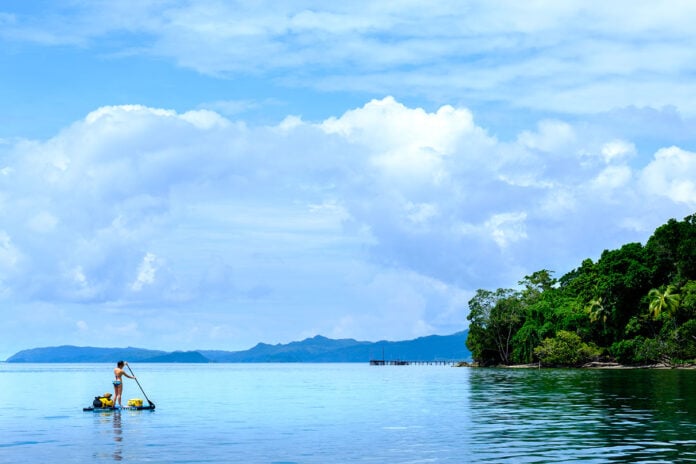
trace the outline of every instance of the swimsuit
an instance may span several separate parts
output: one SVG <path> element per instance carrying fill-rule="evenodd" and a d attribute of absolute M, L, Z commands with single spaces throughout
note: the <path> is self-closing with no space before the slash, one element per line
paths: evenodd
<path fill-rule="evenodd" d="M 113 381 L 113 385 L 115 386 L 119 386 L 123 383 L 122 382 L 118 380 L 114 380 L 116 381 Z"/>

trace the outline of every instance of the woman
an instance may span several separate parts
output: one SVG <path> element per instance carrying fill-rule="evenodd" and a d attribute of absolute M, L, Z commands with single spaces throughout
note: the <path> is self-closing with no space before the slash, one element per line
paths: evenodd
<path fill-rule="evenodd" d="M 123 389 L 122 380 L 122 376 L 129 377 L 127 378 L 135 379 L 135 376 L 130 375 L 123 370 L 124 365 L 128 365 L 128 363 L 123 361 L 118 361 L 117 366 L 114 370 L 115 381 L 113 381 L 114 389 L 114 399 L 115 407 L 122 407 L 122 400 L 121 398 Z"/>

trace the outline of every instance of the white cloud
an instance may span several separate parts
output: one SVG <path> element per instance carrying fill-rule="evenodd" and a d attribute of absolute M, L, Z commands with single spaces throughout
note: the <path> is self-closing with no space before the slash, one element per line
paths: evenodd
<path fill-rule="evenodd" d="M 627 166 L 624 165 L 620 166 L 608 166 L 598 174 L 592 182 L 593 187 L 601 191 L 607 191 L 625 187 L 629 182 L 632 175 L 632 170 Z"/>
<path fill-rule="evenodd" d="M 171 110 L 156 108 L 152 108 L 141 105 L 121 105 L 119 106 L 105 106 L 97 109 L 89 113 L 85 118 L 85 123 L 91 125 L 106 121 L 108 123 L 119 121 L 125 122 L 125 119 L 131 116 L 136 117 L 140 115 L 150 115 L 162 117 L 175 117 L 176 113 Z"/>
<path fill-rule="evenodd" d="M 437 102 L 454 95 L 468 102 L 504 103 L 513 108 L 533 108 L 560 113 L 594 112 L 632 105 L 658 107 L 673 104 L 693 114 L 696 86 L 688 77 L 694 72 L 696 34 L 692 26 L 696 11 L 692 3 L 674 0 L 653 4 L 619 0 L 603 4 L 575 1 L 559 2 L 474 2 L 466 5 L 407 2 L 374 3 L 362 2 L 310 5 L 303 2 L 232 4 L 211 0 L 194 2 L 86 2 L 69 9 L 49 5 L 34 15 L 2 13 L 0 37 L 10 41 L 27 41 L 45 45 L 71 45 L 83 48 L 102 47 L 112 54 L 157 56 L 210 76 L 252 76 L 283 84 L 332 90 L 360 90 L 374 94 L 424 95 Z"/>
<path fill-rule="evenodd" d="M 527 216 L 525 212 L 511 213 L 495 214 L 484 224 L 492 236 L 494 241 L 502 248 L 506 247 L 510 244 L 527 238 L 525 223 Z"/>
<path fill-rule="evenodd" d="M 621 140 L 613 140 L 603 145 L 601 149 L 601 153 L 606 163 L 610 163 L 614 161 L 621 161 L 628 157 L 635 155 L 635 148 L 634 144 Z"/>
<path fill-rule="evenodd" d="M 195 111 L 190 111 L 181 115 L 181 119 L 190 123 L 197 128 L 200 129 L 206 130 L 218 127 L 222 128 L 229 124 L 227 120 L 214 111 L 206 110 L 199 110 Z"/>
<path fill-rule="evenodd" d="M 392 96 L 379 100 L 373 100 L 361 108 L 348 111 L 339 118 L 330 118 L 321 125 L 327 133 L 338 133 L 348 138 L 381 150 L 394 147 L 426 147 L 443 154 L 451 153 L 462 133 L 475 131 L 472 114 L 467 109 L 456 109 L 448 105 L 443 106 L 435 113 L 428 113 L 420 108 L 411 109 L 398 102 Z"/>
<path fill-rule="evenodd" d="M 574 142 L 576 137 L 573 129 L 569 124 L 559 121 L 546 120 L 539 123 L 537 132 L 523 131 L 518 138 L 518 143 L 528 148 L 548 152 L 563 153 L 563 149 Z"/>
<path fill-rule="evenodd" d="M 147 252 L 138 268 L 138 274 L 135 280 L 131 285 L 131 289 L 136 292 L 142 290 L 144 286 L 152 285 L 155 281 L 156 273 L 158 268 L 157 265 L 157 257 L 152 253 Z"/>
<path fill-rule="evenodd" d="M 484 131 L 474 125 L 471 113 L 465 109 L 456 109 L 447 105 L 440 108 L 434 113 L 429 113 L 420 108 L 409 109 L 390 96 L 380 100 L 373 100 L 361 108 L 348 111 L 339 118 L 332 117 L 323 122 L 320 126 L 326 133 L 339 135 L 362 148 L 367 153 L 369 162 L 379 171 L 378 175 L 385 181 L 398 183 L 404 187 L 415 188 L 419 186 L 434 185 L 447 181 L 448 173 L 445 164 L 459 161 L 447 159 L 458 154 L 461 143 L 465 140 L 471 145 L 473 151 L 492 143 Z"/>
<path fill-rule="evenodd" d="M 197 335 L 169 327 L 169 334 L 209 340 L 207 333 L 221 337 L 222 327 L 235 327 L 239 336 L 291 339 L 300 331 L 295 320 L 314 321 L 316 331 L 366 338 L 396 338 L 464 328 L 467 298 L 478 288 L 512 287 L 523 276 L 544 267 L 562 273 L 606 249 L 640 239 L 669 218 L 690 215 L 695 203 L 696 155 L 678 147 L 660 149 L 649 160 L 624 137 L 589 132 L 566 121 L 546 121 L 503 142 L 475 123 L 471 111 L 446 105 L 435 111 L 409 107 L 388 97 L 315 124 L 293 116 L 272 127 L 230 121 L 210 111 L 178 112 L 134 105 L 99 108 L 46 141 L 14 141 L 2 163 L 7 171 L 0 196 L 3 221 L 0 236 L 0 299 L 29 305 L 52 301 L 51 314 L 64 304 L 71 307 L 65 323 L 73 332 L 75 320 L 91 321 L 86 306 L 125 320 L 135 308 L 146 317 L 118 332 L 133 337 L 166 330 L 158 321 L 166 313 L 201 319 Z"/>
<path fill-rule="evenodd" d="M 642 184 L 647 192 L 653 195 L 664 196 L 675 202 L 687 204 L 692 207 L 696 206 L 696 153 L 686 151 L 677 147 L 670 147 L 659 150 L 656 154 L 653 161 L 642 170 Z"/>

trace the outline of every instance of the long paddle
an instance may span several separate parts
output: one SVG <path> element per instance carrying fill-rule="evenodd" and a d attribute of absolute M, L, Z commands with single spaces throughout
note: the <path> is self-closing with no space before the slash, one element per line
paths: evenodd
<path fill-rule="evenodd" d="M 155 408 L 155 404 L 151 402 L 145 393 L 137 378 L 134 374 L 130 366 L 131 365 L 127 365 L 129 371 L 138 385 L 141 391 L 145 397 L 149 404 L 153 409 Z"/>

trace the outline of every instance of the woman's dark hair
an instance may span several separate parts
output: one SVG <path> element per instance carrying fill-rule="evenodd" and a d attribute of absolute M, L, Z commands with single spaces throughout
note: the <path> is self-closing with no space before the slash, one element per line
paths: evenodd
<path fill-rule="evenodd" d="M 122 368 L 124 365 L 124 361 L 120 360 L 122 361 L 118 361 L 117 363 L 117 367 Z"/>

